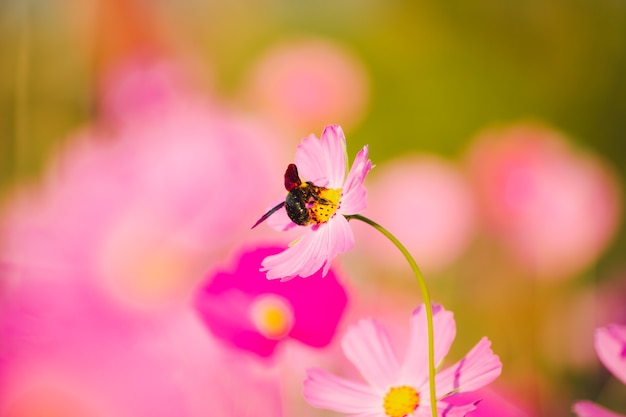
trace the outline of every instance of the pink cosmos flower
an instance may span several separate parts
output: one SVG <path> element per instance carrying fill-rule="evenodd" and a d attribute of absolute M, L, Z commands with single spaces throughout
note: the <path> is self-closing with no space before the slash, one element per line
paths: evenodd
<path fill-rule="evenodd" d="M 597 329 L 594 336 L 594 344 L 598 357 L 607 369 L 621 381 L 626 385 L 626 325 L 611 324 L 611 325 Z M 625 415 L 615 413 L 604 408 L 590 401 L 581 401 L 574 404 L 573 411 L 580 417 L 624 417 Z"/>
<path fill-rule="evenodd" d="M 361 417 L 380 417 L 431 416 L 428 375 L 428 351 L 424 342 L 427 338 L 426 318 L 424 308 L 419 307 L 412 313 L 408 347 L 404 360 L 400 362 L 393 349 L 385 329 L 372 319 L 365 319 L 350 327 L 342 341 L 342 347 L 345 355 L 360 372 L 367 384 L 351 381 L 319 369 L 309 369 L 304 385 L 304 398 L 313 406 Z M 491 342 L 484 337 L 466 356 L 454 365 L 441 371 L 436 375 L 437 409 L 440 416 L 462 416 L 476 408 L 477 401 L 454 405 L 441 400 L 457 393 L 476 390 L 493 381 L 501 372 L 501 363 L 490 347 Z M 435 365 L 440 364 L 454 340 L 456 329 L 452 313 L 444 310 L 442 306 L 433 305 L 435 352 Z"/>
<path fill-rule="evenodd" d="M 238 348 L 251 351 L 263 357 L 272 355 L 277 345 L 288 338 L 294 339 L 313 347 L 323 347 L 329 344 L 333 337 L 346 306 L 347 298 L 345 290 L 337 280 L 332 270 L 324 280 L 294 280 L 287 283 L 268 281 L 258 269 L 258 265 L 265 257 L 279 252 L 283 247 L 262 247 L 242 253 L 239 258 L 234 272 L 218 272 L 209 277 L 196 296 L 196 307 L 205 323 L 215 336 Z M 316 308 L 321 298 L 325 300 L 323 309 Z"/>
<path fill-rule="evenodd" d="M 303 186 L 315 185 L 315 200 L 307 201 L 306 208 L 311 215 L 309 220 L 303 225 L 307 229 L 303 236 L 283 252 L 264 258 L 261 271 L 266 271 L 268 280 L 279 278 L 284 281 L 297 276 L 308 277 L 323 268 L 322 277 L 328 273 L 332 259 L 354 246 L 354 235 L 344 215 L 358 214 L 366 208 L 366 190 L 363 184 L 365 177 L 372 167 L 372 163 L 368 158 L 368 147 L 366 146 L 358 153 L 349 172 L 346 177 L 346 141 L 342 128 L 336 125 L 330 125 L 325 128 L 319 140 L 313 135 L 303 138 L 296 151 L 295 161 Z M 275 216 L 276 224 L 280 223 L 284 231 L 297 225 L 286 216 L 287 212 L 283 206 Z M 324 200 L 325 204 L 320 204 L 319 200 Z"/>

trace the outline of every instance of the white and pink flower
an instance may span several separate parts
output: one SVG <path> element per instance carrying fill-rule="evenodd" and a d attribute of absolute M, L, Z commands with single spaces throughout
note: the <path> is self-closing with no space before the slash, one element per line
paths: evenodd
<path fill-rule="evenodd" d="M 365 319 L 350 327 L 341 342 L 345 356 L 359 371 L 367 383 L 356 382 L 329 373 L 320 369 L 309 369 L 304 385 L 304 397 L 313 406 L 360 417 L 383 417 L 430 416 L 431 408 L 429 395 L 428 350 L 424 342 L 427 338 L 426 314 L 424 307 L 418 307 L 411 316 L 410 334 L 407 352 L 402 363 L 397 357 L 385 329 L 374 320 Z M 454 365 L 438 372 L 435 378 L 438 415 L 443 416 L 462 416 L 476 408 L 477 401 L 452 404 L 443 400 L 457 393 L 473 391 L 487 385 L 500 375 L 502 366 L 498 356 L 493 353 L 488 338 L 482 338 L 466 356 Z M 456 328 L 452 313 L 445 310 L 442 306 L 433 305 L 434 334 L 434 354 L 436 366 L 440 365 L 455 338 Z"/>
<path fill-rule="evenodd" d="M 296 276 L 307 277 L 312 275 L 323 268 L 322 274 L 326 275 L 334 257 L 354 247 L 354 236 L 345 216 L 359 213 L 366 208 L 366 190 L 363 184 L 365 177 L 372 167 L 372 163 L 368 158 L 368 147 L 366 146 L 358 153 L 350 170 L 346 175 L 347 160 L 346 142 L 343 130 L 338 125 L 330 125 L 325 128 L 319 140 L 313 135 L 303 138 L 296 151 L 295 161 L 302 183 L 311 183 L 327 192 L 327 197 L 331 200 L 332 210 L 327 219 L 317 221 L 313 220 L 304 226 L 307 230 L 296 242 L 283 252 L 264 258 L 261 270 L 267 272 L 267 278 L 287 280 Z M 287 215 L 284 207 L 274 215 L 274 223 L 284 230 L 297 226 Z"/>

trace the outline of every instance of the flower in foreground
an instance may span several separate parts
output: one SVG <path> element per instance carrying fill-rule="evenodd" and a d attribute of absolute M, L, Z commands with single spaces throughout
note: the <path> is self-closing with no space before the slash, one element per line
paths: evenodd
<path fill-rule="evenodd" d="M 289 178 L 291 164 L 286 174 L 285 185 L 290 188 L 287 198 L 295 197 L 291 189 L 295 189 L 301 194 L 297 196 L 300 211 L 305 215 L 294 223 L 294 215 L 287 216 L 288 200 L 276 214 L 275 219 L 282 223 L 283 230 L 299 225 L 308 228 L 303 236 L 283 252 L 264 258 L 261 271 L 266 271 L 268 279 L 280 278 L 284 281 L 297 276 L 308 277 L 323 268 L 322 276 L 327 274 L 332 260 L 339 254 L 351 249 L 354 245 L 354 236 L 345 216 L 359 213 L 366 208 L 366 190 L 363 184 L 365 177 L 372 167 L 366 146 L 359 151 L 349 172 L 346 177 L 347 160 L 346 141 L 342 128 L 336 125 L 330 125 L 325 128 L 319 140 L 313 135 L 303 138 L 296 151 L 295 158 L 295 178 Z M 306 200 L 301 199 L 306 192 Z"/>
<path fill-rule="evenodd" d="M 348 380 L 319 369 L 308 370 L 304 386 L 304 397 L 313 406 L 348 414 L 355 417 L 378 417 L 431 416 L 431 407 L 429 395 L 427 332 L 425 309 L 421 306 L 414 311 L 411 318 L 409 343 L 404 360 L 400 362 L 393 349 L 385 329 L 372 319 L 363 319 L 348 330 L 342 341 L 342 348 L 347 358 L 360 372 L 367 384 Z M 502 366 L 498 356 L 493 353 L 488 338 L 482 338 L 467 355 L 453 366 L 438 372 L 435 378 L 438 416 L 462 416 L 476 408 L 477 402 L 451 404 L 442 400 L 457 393 L 473 391 L 486 385 L 500 375 Z M 433 305 L 435 363 L 440 364 L 455 338 L 456 328 L 452 313 L 437 305 Z"/>
<path fill-rule="evenodd" d="M 218 272 L 210 276 L 196 295 L 196 308 L 204 322 L 215 336 L 232 346 L 252 352 L 263 357 L 271 356 L 278 344 L 289 338 L 294 339 L 312 347 L 323 347 L 329 344 L 334 335 L 347 303 L 346 292 L 331 270 L 325 280 L 295 280 L 285 283 L 267 280 L 257 267 L 262 259 L 283 249 L 282 247 L 260 247 L 245 252 L 238 258 L 236 270 L 232 272 Z M 324 309 L 318 309 L 320 299 L 324 299 Z"/>
<path fill-rule="evenodd" d="M 608 370 L 626 385 L 626 325 L 611 324 L 611 325 L 597 329 L 594 336 L 594 343 L 596 352 L 600 360 Z M 574 404 L 573 411 L 580 417 L 625 417 L 624 415 L 615 413 L 590 401 L 581 401 Z"/>

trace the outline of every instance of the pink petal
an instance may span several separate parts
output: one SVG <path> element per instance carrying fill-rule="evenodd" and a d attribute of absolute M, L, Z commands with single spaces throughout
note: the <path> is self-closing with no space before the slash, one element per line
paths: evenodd
<path fill-rule="evenodd" d="M 463 417 L 468 413 L 476 409 L 476 405 L 480 402 L 478 401 L 472 403 L 460 405 L 454 405 L 444 402 L 437 402 L 437 415 L 440 417 Z M 413 415 L 413 417 L 430 417 L 432 416 L 429 398 L 422 397 L 422 400 Z M 422 395 L 428 396 L 427 392 Z"/>
<path fill-rule="evenodd" d="M 349 413 L 361 416 L 377 416 L 384 417 L 384 413 L 382 407 L 383 398 L 372 390 L 369 386 L 344 379 L 320 369 L 311 369 L 307 371 L 307 377 L 304 382 L 303 395 L 306 401 L 315 407 L 322 408 L 344 413 Z"/>
<path fill-rule="evenodd" d="M 284 281 L 296 276 L 307 277 L 323 268 L 323 276 L 328 272 L 332 259 L 340 253 L 350 249 L 354 244 L 354 237 L 346 219 L 341 216 L 336 216 L 326 223 L 310 229 L 303 235 L 301 239 L 284 251 L 276 255 L 268 256 L 263 260 L 261 271 L 267 271 L 267 279 L 274 279 L 279 278 Z"/>
<path fill-rule="evenodd" d="M 320 139 L 322 145 L 329 162 L 329 183 L 328 188 L 340 188 L 344 185 L 344 181 L 346 177 L 346 170 L 347 158 L 346 141 L 344 133 L 341 127 L 337 125 L 330 125 L 325 127 Z"/>
<path fill-rule="evenodd" d="M 348 417 L 387 417 L 384 413 L 383 411 L 377 411 L 373 412 L 369 412 L 354 414 L 349 415 Z"/>
<path fill-rule="evenodd" d="M 278 343 L 277 339 L 270 339 L 259 333 L 249 319 L 249 309 L 253 299 L 252 295 L 233 287 L 217 294 L 206 291 L 199 292 L 196 298 L 195 305 L 203 321 L 214 335 L 229 345 L 233 345 L 239 348 L 253 352 L 262 357 L 268 357 L 272 355 Z M 220 272 L 214 279 L 222 281 L 226 279 L 232 282 L 232 276 Z"/>
<path fill-rule="evenodd" d="M 411 320 L 411 326 L 409 344 L 402 368 L 402 380 L 410 385 L 418 387 L 423 385 L 428 379 L 428 342 L 426 315 L 424 306 L 422 305 L 414 310 Z M 434 356 L 435 362 L 435 366 L 438 366 L 448 352 L 456 334 L 456 328 L 453 314 L 439 305 L 433 305 L 433 318 L 435 349 Z"/>
<path fill-rule="evenodd" d="M 296 151 L 295 162 L 302 180 L 312 182 L 316 185 L 329 188 L 341 188 L 345 179 L 346 163 L 346 141 L 341 127 L 334 125 L 326 127 L 323 132 L 320 141 L 313 135 L 303 138 Z"/>
<path fill-rule="evenodd" d="M 436 376 L 437 395 L 440 398 L 454 392 L 464 392 L 476 390 L 488 384 L 500 375 L 502 366 L 498 356 L 494 354 L 490 347 L 491 342 L 484 336 L 475 347 L 461 360 L 451 367 L 439 372 Z"/>
<path fill-rule="evenodd" d="M 463 405 L 455 405 L 453 406 L 447 403 L 442 402 L 438 402 L 437 407 L 438 411 L 438 415 L 442 417 L 465 417 L 469 413 L 477 408 L 477 404 L 481 401 L 477 401 L 472 403 Z"/>
<path fill-rule="evenodd" d="M 342 340 L 342 347 L 345 355 L 361 374 L 382 398 L 391 385 L 397 384 L 400 368 L 398 360 L 392 348 L 388 335 L 383 327 L 371 319 L 364 319 L 351 326 Z"/>
<path fill-rule="evenodd" d="M 595 333 L 594 342 L 595 348 L 598 356 L 606 368 L 626 385 L 626 326 L 622 325 L 612 324 L 605 327 L 597 329 Z"/>
<path fill-rule="evenodd" d="M 322 275 L 325 276 L 328 272 L 332 261 L 336 256 L 349 250 L 354 246 L 354 235 L 347 219 L 340 215 L 336 215 L 324 225 L 329 238 L 327 242 L 326 250 L 328 261 L 324 266 Z"/>
<path fill-rule="evenodd" d="M 355 214 L 361 212 L 366 208 L 367 198 L 367 192 L 363 184 L 367 173 L 372 169 L 372 164 L 368 157 L 368 148 L 366 145 L 357 155 L 345 182 L 343 186 L 342 196 L 338 212 L 342 214 Z"/>
<path fill-rule="evenodd" d="M 592 402 L 588 401 L 579 401 L 581 402 L 576 402 L 572 408 L 572 411 L 579 417 L 626 417 L 626 416 L 611 411 Z"/>
<path fill-rule="evenodd" d="M 267 272 L 266 279 L 281 279 L 281 281 L 286 281 L 296 276 L 307 277 L 313 274 L 323 266 L 325 259 L 315 255 L 321 251 L 321 242 L 326 229 L 321 227 L 316 230 L 308 229 L 302 237 L 285 250 L 277 254 L 266 257 L 262 262 L 260 272 Z"/>

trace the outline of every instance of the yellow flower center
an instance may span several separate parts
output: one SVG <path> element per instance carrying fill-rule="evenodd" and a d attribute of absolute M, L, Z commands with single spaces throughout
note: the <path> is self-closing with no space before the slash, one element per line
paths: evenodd
<path fill-rule="evenodd" d="M 414 388 L 404 385 L 397 387 L 392 387 L 385 396 L 383 406 L 386 415 L 390 417 L 403 417 L 408 415 L 414 411 L 419 404 L 420 400 L 418 392 Z"/>
<path fill-rule="evenodd" d="M 321 187 L 318 187 L 316 191 L 317 198 L 314 198 L 309 208 L 310 217 L 312 222 L 319 224 L 327 222 L 334 214 L 338 208 L 342 189 L 329 189 Z"/>
<path fill-rule="evenodd" d="M 280 339 L 286 336 L 290 331 L 293 326 L 294 318 L 292 308 L 288 301 L 278 295 L 272 294 L 265 294 L 253 301 L 250 310 L 251 319 L 256 328 L 261 334 L 270 339 Z"/>

